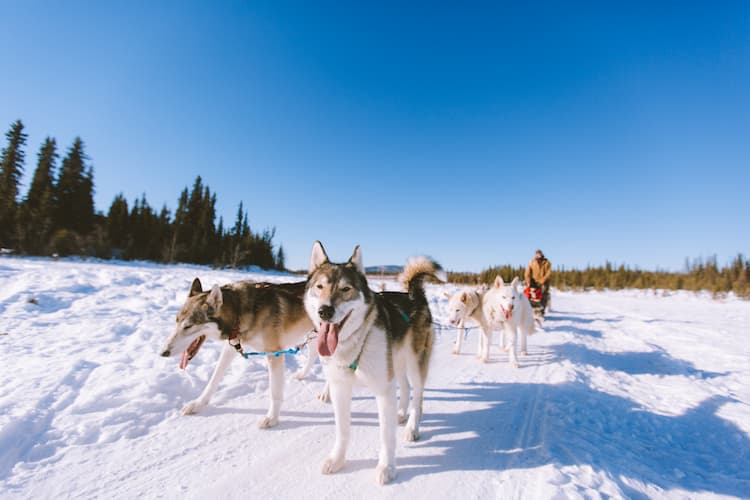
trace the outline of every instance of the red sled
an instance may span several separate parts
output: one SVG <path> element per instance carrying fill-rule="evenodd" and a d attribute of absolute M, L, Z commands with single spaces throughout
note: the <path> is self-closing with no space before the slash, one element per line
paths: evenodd
<path fill-rule="evenodd" d="M 543 292 L 541 288 L 532 288 L 527 286 L 524 291 L 524 293 L 531 302 L 542 302 L 543 296 Z"/>

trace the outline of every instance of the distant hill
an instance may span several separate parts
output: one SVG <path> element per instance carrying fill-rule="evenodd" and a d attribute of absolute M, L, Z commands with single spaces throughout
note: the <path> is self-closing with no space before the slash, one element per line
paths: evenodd
<path fill-rule="evenodd" d="M 365 267 L 366 274 L 398 274 L 403 270 L 403 266 L 397 265 L 384 265 L 380 266 L 371 266 Z"/>

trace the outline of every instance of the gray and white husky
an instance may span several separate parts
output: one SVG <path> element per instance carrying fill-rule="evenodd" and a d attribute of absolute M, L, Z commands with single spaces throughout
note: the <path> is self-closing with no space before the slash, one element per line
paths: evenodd
<path fill-rule="evenodd" d="M 304 295 L 305 309 L 318 331 L 317 348 L 330 389 L 336 424 L 336 435 L 333 448 L 321 467 L 324 474 L 335 473 L 343 467 L 350 435 L 352 389 L 355 383 L 363 383 L 376 395 L 380 432 L 380 450 L 376 473 L 377 482 L 384 485 L 395 478 L 395 455 L 397 422 L 407 419 L 404 436 L 407 441 L 418 440 L 424 387 L 434 340 L 432 318 L 422 283 L 427 278 L 446 280 L 438 264 L 424 257 L 414 258 L 406 264 L 401 279 L 408 293 L 392 292 L 376 293 L 370 290 L 364 271 L 361 251 L 358 245 L 347 263 L 331 263 L 321 243 L 316 241 L 312 249 L 307 286 Z M 400 400 L 397 405 L 396 380 L 400 387 Z M 408 413 L 410 385 L 414 393 Z"/>
<path fill-rule="evenodd" d="M 272 352 L 291 347 L 303 341 L 313 326 L 305 311 L 302 299 L 305 289 L 305 282 L 280 284 L 243 282 L 214 287 L 209 291 L 203 291 L 201 281 L 196 277 L 190 288 L 187 299 L 176 318 L 176 329 L 168 338 L 160 352 L 163 357 L 181 356 L 180 366 L 183 370 L 199 350 L 207 338 L 226 341 L 217 365 L 207 385 L 198 398 L 188 403 L 181 411 L 185 414 L 193 414 L 206 407 L 216 390 L 226 370 L 233 360 L 240 357 L 229 340 L 256 351 Z M 267 356 L 271 403 L 267 415 L 258 422 L 259 428 L 268 428 L 277 425 L 283 397 L 284 381 L 284 356 L 275 357 Z M 317 355 L 313 351 L 308 358 L 306 365 L 295 375 L 302 379 L 309 371 Z"/>

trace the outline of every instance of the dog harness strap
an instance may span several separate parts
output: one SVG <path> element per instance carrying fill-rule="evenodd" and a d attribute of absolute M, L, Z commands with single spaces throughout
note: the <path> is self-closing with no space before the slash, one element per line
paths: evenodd
<path fill-rule="evenodd" d="M 240 342 L 238 339 L 239 335 L 239 318 L 233 325 L 228 339 L 228 342 L 241 356 L 246 357 Z M 236 343 L 232 342 L 236 340 Z"/>

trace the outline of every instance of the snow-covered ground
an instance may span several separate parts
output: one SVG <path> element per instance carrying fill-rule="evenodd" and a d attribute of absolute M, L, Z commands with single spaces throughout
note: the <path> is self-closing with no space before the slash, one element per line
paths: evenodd
<path fill-rule="evenodd" d="M 180 407 L 200 393 L 217 360 L 221 345 L 207 343 L 185 372 L 178 370 L 178 360 L 158 357 L 157 350 L 171 330 L 192 278 L 199 275 L 206 285 L 240 279 L 295 280 L 291 277 L 211 270 L 202 267 L 1 258 L 0 273 L 0 497 L 5 498 L 575 498 L 621 497 L 634 498 L 750 497 L 750 302 L 680 293 L 664 296 L 650 292 L 554 293 L 554 309 L 542 330 L 529 339 L 530 351 L 517 370 L 506 364 L 507 356 L 494 347 L 490 364 L 482 365 L 474 358 L 477 330 L 469 332 L 462 356 L 451 355 L 454 331 L 439 332 L 427 390 L 422 440 L 412 444 L 400 443 L 397 451 L 398 477 L 394 484 L 380 488 L 373 481 L 378 442 L 375 402 L 364 388 L 355 393 L 351 444 L 345 469 L 330 477 L 318 472 L 333 439 L 333 410 L 314 398 L 323 385 L 320 365 L 306 381 L 288 379 L 281 423 L 272 430 L 259 430 L 254 423 L 267 409 L 267 379 L 263 360 L 245 361 L 238 357 L 209 408 L 197 416 L 181 416 Z M 457 289 L 451 286 L 429 286 L 429 297 L 438 322 L 445 316 L 443 292 Z M 287 357 L 288 375 L 301 365 L 302 356 Z"/>

